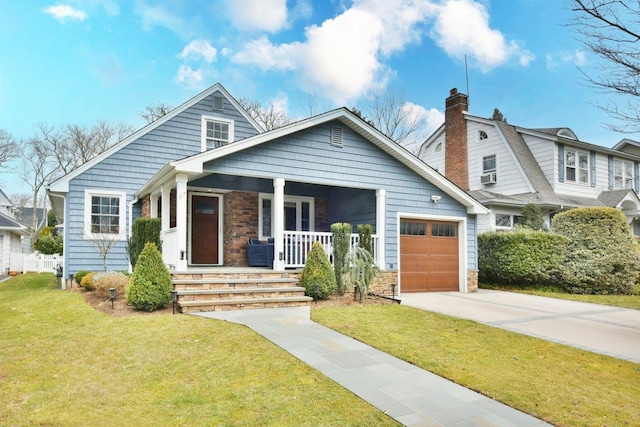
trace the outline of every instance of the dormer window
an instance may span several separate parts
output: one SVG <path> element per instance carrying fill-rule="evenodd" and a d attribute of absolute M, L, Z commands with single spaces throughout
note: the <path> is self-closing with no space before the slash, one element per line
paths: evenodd
<path fill-rule="evenodd" d="M 478 134 L 479 138 L 480 141 L 485 140 L 489 137 L 488 136 L 486 132 L 482 130 L 480 130 Z"/>
<path fill-rule="evenodd" d="M 583 152 L 567 148 L 565 151 L 565 176 L 566 181 L 587 184 L 589 183 L 589 155 L 587 152 Z"/>
<path fill-rule="evenodd" d="M 224 146 L 234 141 L 234 130 L 233 121 L 215 117 L 202 116 L 202 151 L 205 151 Z"/>

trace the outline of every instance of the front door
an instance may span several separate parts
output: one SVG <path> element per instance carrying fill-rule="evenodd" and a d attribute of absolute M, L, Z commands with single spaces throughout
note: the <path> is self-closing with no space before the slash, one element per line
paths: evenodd
<path fill-rule="evenodd" d="M 219 255 L 219 233 L 220 211 L 220 196 L 215 196 L 191 194 L 191 264 L 212 265 L 220 264 Z"/>

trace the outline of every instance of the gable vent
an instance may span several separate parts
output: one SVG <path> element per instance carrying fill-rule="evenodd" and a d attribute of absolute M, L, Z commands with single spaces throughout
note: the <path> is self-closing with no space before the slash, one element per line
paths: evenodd
<path fill-rule="evenodd" d="M 332 126 L 331 129 L 330 141 L 331 145 L 343 147 L 343 128 L 335 126 Z"/>
<path fill-rule="evenodd" d="M 216 111 L 222 111 L 223 109 L 223 98 L 220 96 L 214 96 L 213 101 L 213 110 Z"/>

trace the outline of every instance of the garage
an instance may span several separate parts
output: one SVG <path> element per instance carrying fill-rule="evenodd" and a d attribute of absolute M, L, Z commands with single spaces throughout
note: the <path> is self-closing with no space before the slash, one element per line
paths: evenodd
<path fill-rule="evenodd" d="M 458 223 L 441 221 L 409 219 L 402 219 L 400 223 L 400 274 L 401 292 L 408 292 L 459 291 L 459 254 Z"/>

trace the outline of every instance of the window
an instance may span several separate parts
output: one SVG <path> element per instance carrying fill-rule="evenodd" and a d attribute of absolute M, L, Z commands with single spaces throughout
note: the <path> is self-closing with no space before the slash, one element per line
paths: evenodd
<path fill-rule="evenodd" d="M 565 149 L 565 177 L 566 181 L 576 182 L 584 184 L 589 184 L 589 153 L 570 149 Z"/>
<path fill-rule="evenodd" d="M 496 172 L 497 166 L 496 157 L 495 153 L 494 155 L 483 156 L 482 161 L 483 168 L 483 172 L 481 173 L 486 174 Z"/>
<path fill-rule="evenodd" d="M 482 130 L 480 130 L 479 133 L 479 139 L 480 141 L 485 140 L 489 137 L 488 136 L 486 132 Z"/>
<path fill-rule="evenodd" d="M 504 214 L 495 214 L 495 220 L 496 228 L 501 228 L 506 229 L 504 228 L 512 229 L 520 221 L 520 216 L 516 215 Z"/>
<path fill-rule="evenodd" d="M 202 151 L 204 151 L 216 148 L 221 147 L 234 141 L 234 130 L 233 121 L 218 118 L 203 116 L 202 121 Z"/>
<path fill-rule="evenodd" d="M 432 226 L 432 237 L 456 237 L 457 230 L 457 226 L 453 224 L 441 224 L 433 223 Z"/>
<path fill-rule="evenodd" d="M 285 196 L 284 201 L 284 230 L 291 231 L 314 231 L 314 215 L 315 210 L 313 198 L 307 197 Z M 269 194 L 261 194 L 259 198 L 259 238 L 263 240 L 274 236 L 275 230 L 273 226 L 274 210 L 273 195 Z"/>
<path fill-rule="evenodd" d="M 614 189 L 633 189 L 633 163 L 620 160 L 614 160 L 613 163 Z"/>
<path fill-rule="evenodd" d="M 400 226 L 400 235 L 426 236 L 426 224 L 423 222 L 419 222 L 401 221 Z"/>
<path fill-rule="evenodd" d="M 85 193 L 85 237 L 90 238 L 94 238 L 100 236 L 111 236 L 116 240 L 124 239 L 125 225 L 125 194 L 116 192 L 95 192 L 87 190 Z"/>

